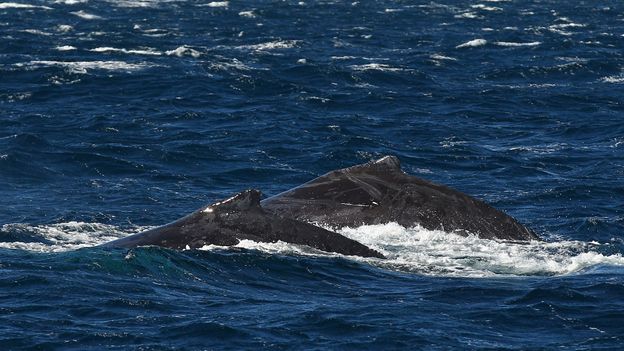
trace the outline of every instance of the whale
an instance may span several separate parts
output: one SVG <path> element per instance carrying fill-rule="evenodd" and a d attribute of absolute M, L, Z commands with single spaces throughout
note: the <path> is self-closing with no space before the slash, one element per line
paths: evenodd
<path fill-rule="evenodd" d="M 133 248 L 141 246 L 157 246 L 179 250 L 201 248 L 208 245 L 227 246 L 235 246 L 242 240 L 273 243 L 280 241 L 295 244 L 308 246 L 326 252 L 332 252 L 352 256 L 384 258 L 382 254 L 356 241 L 339 234 L 305 222 L 281 216 L 265 211 L 260 204 L 261 192 L 257 190 L 252 189 L 241 192 L 230 198 L 201 208 L 190 214 L 168 224 L 139 233 L 105 243 L 100 247 L 115 248 Z"/>
<path fill-rule="evenodd" d="M 228 199 L 205 206 L 171 223 L 100 245 L 104 247 L 133 248 L 140 246 L 158 246 L 180 250 L 201 248 L 208 245 L 235 246 L 243 240 L 274 243 L 279 241 L 311 247 L 323 251 L 353 256 L 385 258 L 383 254 L 336 232 L 342 228 L 395 222 L 407 228 L 419 226 L 431 230 L 440 230 L 465 236 L 472 235 L 485 239 L 524 242 L 541 239 L 535 232 L 521 224 L 514 218 L 484 202 L 459 191 L 406 173 L 402 170 L 399 159 L 394 156 L 386 156 L 366 163 L 332 171 L 299 186 L 262 200 L 260 191 L 252 189 L 241 192 Z"/>
<path fill-rule="evenodd" d="M 265 210 L 279 216 L 333 228 L 354 227 L 395 222 L 405 227 L 419 226 L 429 230 L 440 230 L 454 233 L 464 236 L 475 235 L 479 238 L 522 242 L 541 239 L 536 233 L 505 213 L 483 202 L 457 190 L 406 173 L 401 169 L 400 160 L 395 156 L 389 155 L 366 163 L 332 171 L 299 186 L 263 200 L 261 204 Z"/>

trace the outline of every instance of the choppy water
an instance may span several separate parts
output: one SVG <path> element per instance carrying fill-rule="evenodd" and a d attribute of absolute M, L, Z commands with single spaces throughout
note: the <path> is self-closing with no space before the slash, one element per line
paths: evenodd
<path fill-rule="evenodd" d="M 0 2 L 0 348 L 49 350 L 125 349 L 555 349 L 619 349 L 624 341 L 624 7 L 620 1 L 565 2 L 561 1 L 237 1 L 77 0 L 37 1 Z M 504 210 L 538 232 L 547 242 L 520 245 L 469 238 L 395 225 L 343 228 L 341 232 L 387 254 L 388 261 L 342 257 L 291 245 L 243 242 L 237 247 L 178 252 L 156 248 L 105 251 L 91 246 L 173 220 L 203 205 L 251 187 L 271 196 L 325 172 L 388 154 L 397 155 L 408 172 L 461 190 Z"/>

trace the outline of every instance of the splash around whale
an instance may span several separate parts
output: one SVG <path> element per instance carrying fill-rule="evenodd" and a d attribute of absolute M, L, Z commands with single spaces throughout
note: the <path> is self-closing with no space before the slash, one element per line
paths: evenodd
<path fill-rule="evenodd" d="M 537 235 L 510 216 L 477 199 L 456 190 L 404 173 L 401 169 L 399 160 L 394 156 L 386 156 L 370 162 L 329 172 L 300 186 L 260 201 L 261 193 L 257 190 L 246 190 L 230 198 L 204 207 L 174 222 L 140 233 L 106 243 L 101 246 L 127 248 L 152 245 L 176 249 L 195 249 L 208 245 L 231 246 L 236 245 L 242 240 L 251 240 L 259 242 L 284 242 L 308 246 L 324 251 L 356 256 L 384 258 L 382 254 L 358 242 L 326 228 L 339 228 L 395 222 L 406 227 L 418 225 L 431 230 L 442 230 L 462 235 L 474 235 L 484 239 L 523 241 L 540 240 Z"/>

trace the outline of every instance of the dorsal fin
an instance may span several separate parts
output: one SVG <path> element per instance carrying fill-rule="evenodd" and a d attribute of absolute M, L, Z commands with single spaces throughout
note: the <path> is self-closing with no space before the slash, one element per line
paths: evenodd
<path fill-rule="evenodd" d="M 338 171 L 363 171 L 370 170 L 388 172 L 401 172 L 401 167 L 399 159 L 395 156 L 391 155 L 388 155 L 383 157 L 376 160 L 372 160 L 366 163 L 349 167 Z"/>
<path fill-rule="evenodd" d="M 232 197 L 222 201 L 213 204 L 205 208 L 202 212 L 210 212 L 223 210 L 236 211 L 243 211 L 255 208 L 260 208 L 260 204 L 261 192 L 255 189 L 248 189 L 237 194 Z"/>
<path fill-rule="evenodd" d="M 380 167 L 386 167 L 390 169 L 396 170 L 400 170 L 401 169 L 401 165 L 399 159 L 395 156 L 391 155 L 387 155 L 375 161 L 371 161 L 375 166 Z"/>

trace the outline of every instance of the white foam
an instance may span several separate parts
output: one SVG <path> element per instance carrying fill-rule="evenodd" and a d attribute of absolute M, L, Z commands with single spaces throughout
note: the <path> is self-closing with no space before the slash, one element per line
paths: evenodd
<path fill-rule="evenodd" d="M 536 144 L 525 146 L 518 146 L 510 147 L 508 151 L 521 152 L 526 152 L 543 155 L 551 154 L 557 152 L 571 148 L 570 145 L 566 143 L 552 143 L 550 144 L 541 144 L 543 145 Z"/>
<path fill-rule="evenodd" d="M 128 72 L 141 70 L 150 67 L 155 67 L 155 65 L 146 63 L 130 63 L 122 61 L 33 61 L 26 63 L 18 63 L 14 66 L 21 67 L 27 67 L 32 68 L 56 66 L 66 67 L 68 69 L 73 73 L 86 74 L 89 70 L 100 69 L 98 70 L 119 71 L 123 71 Z"/>
<path fill-rule="evenodd" d="M 569 23 L 557 24 L 549 26 L 549 28 L 558 29 L 577 28 L 582 28 L 587 26 L 586 24 L 582 24 L 574 23 Z"/>
<path fill-rule="evenodd" d="M 52 34 L 50 33 L 35 29 L 26 29 L 20 31 L 23 32 L 35 35 L 49 36 Z"/>
<path fill-rule="evenodd" d="M 257 242 L 250 240 L 241 240 L 238 244 L 233 247 L 263 251 L 274 254 L 293 254 L 309 256 L 334 256 L 335 254 L 323 252 L 304 245 L 297 245 L 279 241 L 273 243 Z"/>
<path fill-rule="evenodd" d="M 495 45 L 506 47 L 519 47 L 536 46 L 541 45 L 541 42 L 537 41 L 533 42 L 494 42 Z"/>
<path fill-rule="evenodd" d="M 157 51 L 153 48 L 139 49 L 128 49 L 109 47 L 97 47 L 88 51 L 97 52 L 116 52 L 130 54 L 146 55 L 150 55 L 155 56 L 162 55 L 162 52 Z"/>
<path fill-rule="evenodd" d="M 480 17 L 476 14 L 477 13 L 472 12 L 466 12 L 453 16 L 456 18 L 462 18 L 475 19 Z"/>
<path fill-rule="evenodd" d="M 190 56 L 196 58 L 198 58 L 201 54 L 200 52 L 194 49 L 187 46 L 181 46 L 173 50 L 169 50 L 165 53 L 170 56 L 175 56 L 179 57 Z"/>
<path fill-rule="evenodd" d="M 71 31 L 75 28 L 73 26 L 69 25 L 57 25 L 56 27 L 56 31 L 59 32 L 66 33 Z"/>
<path fill-rule="evenodd" d="M 366 71 L 371 70 L 382 71 L 391 72 L 408 71 L 408 69 L 400 68 L 391 66 L 386 64 L 374 63 L 368 63 L 370 64 L 354 65 L 348 66 L 354 70 L 359 71 Z"/>
<path fill-rule="evenodd" d="M 46 6 L 40 6 L 28 4 L 21 3 L 7 2 L 3 2 L 5 3 L 0 3 L 0 9 L 41 9 L 50 10 L 53 8 Z"/>
<path fill-rule="evenodd" d="M 431 57 L 429 58 L 436 60 L 442 60 L 457 61 L 457 59 L 452 57 L 447 56 L 439 54 L 433 54 L 429 56 Z"/>
<path fill-rule="evenodd" d="M 483 39 L 474 39 L 464 43 L 457 46 L 455 47 L 458 48 L 477 47 L 482 46 L 487 44 L 487 40 Z"/>
<path fill-rule="evenodd" d="M 574 273 L 599 264 L 624 266 L 624 258 L 621 254 L 604 255 L 596 251 L 598 244 L 573 241 L 549 242 L 533 242 L 521 244 L 482 239 L 475 237 L 464 237 L 439 231 L 432 231 L 417 227 L 407 229 L 395 223 L 382 225 L 364 226 L 357 228 L 343 228 L 340 232 L 345 235 L 383 253 L 388 259 L 378 260 L 377 264 L 390 268 L 417 272 L 425 274 L 481 277 L 500 275 L 558 275 Z"/>
<path fill-rule="evenodd" d="M 200 5 L 201 6 L 214 7 L 212 8 L 228 7 L 229 5 L 229 1 L 216 1 Z"/>
<path fill-rule="evenodd" d="M 483 4 L 474 4 L 476 5 L 471 5 L 471 8 L 480 9 L 480 10 L 489 11 L 503 11 L 503 9 L 499 7 L 488 6 Z"/>
<path fill-rule="evenodd" d="M 599 252 L 600 244 L 574 241 L 514 243 L 482 239 L 473 236 L 466 237 L 435 230 L 427 230 L 419 227 L 405 228 L 395 223 L 376 225 L 340 229 L 340 233 L 384 254 L 388 259 L 364 258 L 320 251 L 310 247 L 282 242 L 266 243 L 243 240 L 234 247 L 257 250 L 273 254 L 291 254 L 311 256 L 347 257 L 351 259 L 368 263 L 388 269 L 428 275 L 473 277 L 545 275 L 563 275 L 577 273 L 597 265 L 624 266 L 624 258 L 621 254 L 605 255 Z M 229 247 L 207 245 L 201 250 L 223 250 Z"/>
<path fill-rule="evenodd" d="M 249 10 L 247 11 L 242 11 L 238 13 L 239 16 L 249 18 L 255 18 L 256 16 L 256 15 L 253 10 Z"/>
<path fill-rule="evenodd" d="M 624 83 L 624 76 L 607 76 L 609 77 L 605 77 L 601 78 L 601 81 L 608 83 Z"/>
<path fill-rule="evenodd" d="M 265 68 L 257 68 L 251 67 L 245 64 L 239 60 L 235 58 L 222 58 L 225 60 L 217 62 L 210 63 L 210 68 L 216 70 L 224 71 L 228 71 L 232 69 L 243 71 L 258 70 L 268 70 Z"/>
<path fill-rule="evenodd" d="M 279 41 L 274 41 L 256 44 L 250 45 L 244 45 L 236 47 L 242 49 L 247 49 L 259 51 L 265 51 L 277 49 L 288 49 L 293 48 L 301 41 L 297 40 L 277 40 Z"/>
<path fill-rule="evenodd" d="M 134 227 L 123 230 L 115 226 L 97 223 L 73 222 L 69 222 L 56 224 L 31 226 L 26 224 L 5 224 L 0 227 L 0 231 L 13 232 L 23 232 L 40 237 L 50 243 L 30 242 L 4 242 L 0 243 L 0 247 L 11 249 L 18 249 L 41 252 L 56 252 L 65 251 L 94 246 L 119 238 L 149 229 L 149 227 Z"/>
<path fill-rule="evenodd" d="M 375 265 L 383 268 L 428 275 L 474 277 L 541 275 L 563 275 L 581 272 L 597 265 L 624 266 L 624 258 L 621 253 L 606 255 L 599 251 L 605 244 L 574 241 L 515 243 L 481 239 L 473 236 L 465 237 L 436 230 L 427 230 L 420 227 L 405 228 L 395 223 L 364 226 L 356 228 L 342 228 L 338 232 L 384 254 L 387 259 L 365 258 L 349 256 L 351 259 Z M 68 222 L 48 225 L 7 224 L 0 226 L 0 231 L 9 232 L 24 232 L 31 236 L 37 236 L 48 242 L 0 242 L 0 248 L 21 249 L 42 252 L 58 252 L 93 246 L 140 232 L 152 227 L 135 227 L 124 228 L 98 223 Z M 234 248 L 252 249 L 273 254 L 292 254 L 296 255 L 342 257 L 340 254 L 324 252 L 305 246 L 282 242 L 266 243 L 242 240 Z M 201 250 L 222 250 L 230 248 L 214 245 L 206 245 Z"/>
<path fill-rule="evenodd" d="M 56 3 L 68 5 L 73 5 L 83 3 L 85 3 L 89 0 L 55 0 L 54 3 Z"/>
<path fill-rule="evenodd" d="M 164 1 L 156 0 L 113 0 L 108 2 L 114 6 L 124 8 L 153 8 L 158 7 L 159 3 Z"/>
<path fill-rule="evenodd" d="M 331 59 L 334 60 L 352 60 L 358 58 L 354 56 L 331 56 Z"/>
<path fill-rule="evenodd" d="M 76 47 L 68 45 L 63 45 L 65 46 L 57 46 L 55 49 L 59 51 L 67 51 L 76 50 Z"/>
<path fill-rule="evenodd" d="M 102 17 L 97 15 L 88 13 L 82 10 L 79 11 L 71 12 L 70 13 L 83 19 L 90 20 L 104 19 Z"/>

